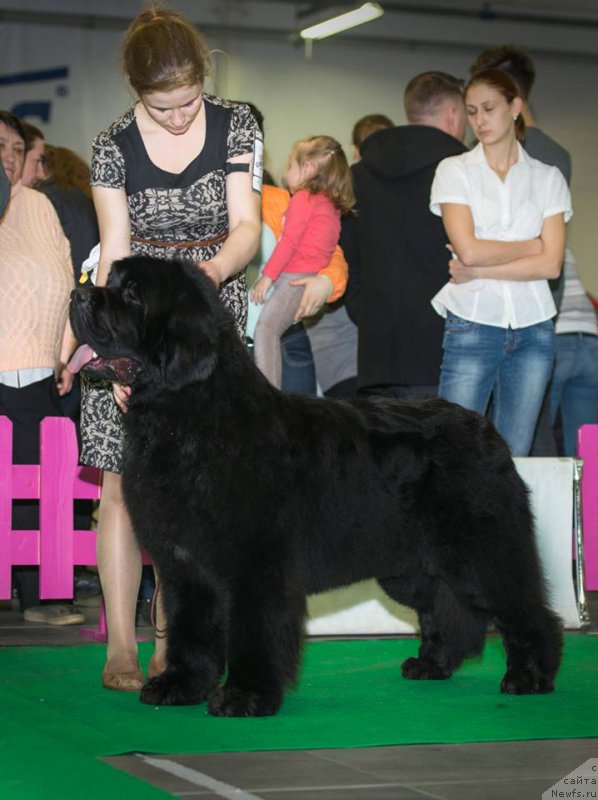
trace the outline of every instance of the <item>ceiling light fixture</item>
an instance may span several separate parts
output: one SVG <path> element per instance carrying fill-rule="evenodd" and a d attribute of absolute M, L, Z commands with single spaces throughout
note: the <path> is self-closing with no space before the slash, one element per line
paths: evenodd
<path fill-rule="evenodd" d="M 319 40 L 371 21 L 380 17 L 384 14 L 384 10 L 378 3 L 366 2 L 359 7 L 351 11 L 336 16 L 306 28 L 300 31 L 301 38 L 308 40 Z"/>

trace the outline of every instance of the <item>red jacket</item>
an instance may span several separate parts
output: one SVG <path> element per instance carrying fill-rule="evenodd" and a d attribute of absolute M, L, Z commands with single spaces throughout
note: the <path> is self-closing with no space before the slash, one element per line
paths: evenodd
<path fill-rule="evenodd" d="M 281 237 L 262 273 L 275 281 L 281 272 L 292 273 L 316 273 L 328 265 L 338 241 L 340 232 L 340 213 L 324 194 L 312 194 L 303 189 L 292 195 L 286 214 Z"/>

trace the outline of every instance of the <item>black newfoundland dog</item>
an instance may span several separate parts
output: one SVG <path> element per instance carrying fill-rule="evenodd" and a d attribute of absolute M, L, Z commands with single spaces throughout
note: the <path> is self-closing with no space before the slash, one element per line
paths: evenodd
<path fill-rule="evenodd" d="M 419 655 L 402 663 L 403 678 L 448 679 L 465 657 L 481 652 L 489 620 L 503 634 L 508 664 L 500 689 L 515 694 L 550 692 L 559 666 L 562 640 L 559 619 L 547 608 L 526 488 L 516 471 L 506 444 L 486 418 L 439 399 L 334 401 L 282 393 L 272 387 L 253 364 L 211 282 L 194 265 L 133 257 L 114 263 L 107 288 L 81 287 L 73 293 L 70 318 L 79 341 L 88 343 L 98 355 L 85 367 L 95 375 L 132 385 L 128 414 L 124 415 L 126 439 L 123 491 L 138 538 L 158 566 L 168 622 L 168 668 L 145 684 L 140 699 L 149 704 L 193 704 L 208 700 L 210 713 L 225 716 L 257 716 L 277 713 L 286 688 L 297 679 L 308 595 L 374 577 L 390 597 L 417 610 L 421 629 Z"/>

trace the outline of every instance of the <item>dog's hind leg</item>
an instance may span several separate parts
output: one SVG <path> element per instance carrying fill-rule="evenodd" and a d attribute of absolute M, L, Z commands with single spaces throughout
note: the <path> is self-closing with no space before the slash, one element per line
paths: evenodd
<path fill-rule="evenodd" d="M 285 688 L 295 682 L 300 658 L 306 607 L 304 596 L 290 596 L 288 592 L 268 592 L 266 597 L 263 593 L 264 586 L 255 586 L 252 591 L 242 593 L 236 600 L 232 610 L 228 655 L 228 677 L 225 685 L 219 688 L 209 700 L 209 710 L 212 715 L 241 717 L 252 716 L 267 716 L 275 714 L 281 706 Z M 261 592 L 260 596 L 256 598 L 256 591 Z"/>
<path fill-rule="evenodd" d="M 502 692 L 512 694 L 550 693 L 554 688 L 554 680 L 560 664 L 562 647 L 562 624 L 558 617 L 547 607 L 538 559 L 534 548 L 528 544 L 522 536 L 517 548 L 513 547 L 511 560 L 497 558 L 492 560 L 479 601 L 480 606 L 494 622 L 503 639 L 507 658 L 507 669 L 499 687 Z"/>
<path fill-rule="evenodd" d="M 471 593 L 471 600 L 493 621 L 503 638 L 507 659 L 507 669 L 500 685 L 501 692 L 512 694 L 550 693 L 554 687 L 554 680 L 560 664 L 562 647 L 562 625 L 557 615 L 548 608 L 545 588 L 533 532 L 533 523 L 525 498 L 519 503 L 505 503 L 492 515 L 488 515 L 479 529 L 484 531 L 483 550 L 485 558 L 477 557 L 475 565 L 477 591 Z"/>
<path fill-rule="evenodd" d="M 485 528 L 484 559 L 478 558 L 468 574 L 477 576 L 467 584 L 467 599 L 488 619 L 494 622 L 503 639 L 507 657 L 507 669 L 500 686 L 502 692 L 513 694 L 547 693 L 553 690 L 555 677 L 560 664 L 562 645 L 562 622 L 548 607 L 530 520 L 525 526 L 505 528 L 502 522 L 494 530 L 490 527 L 491 521 L 487 519 Z"/>
<path fill-rule="evenodd" d="M 146 682 L 141 691 L 141 701 L 153 705 L 189 705 L 203 702 L 217 685 L 224 670 L 225 654 L 224 611 L 213 588 L 205 584 L 180 580 L 177 585 L 169 584 L 161 574 L 161 584 L 167 621 L 167 667 L 164 672 Z"/>
<path fill-rule="evenodd" d="M 379 580 L 380 585 L 390 597 L 417 610 L 420 626 L 421 644 L 418 657 L 406 659 L 401 666 L 403 678 L 413 680 L 437 680 L 448 679 L 461 664 L 464 658 L 479 653 L 483 646 L 487 619 L 473 609 L 463 605 L 457 598 L 448 584 L 438 578 L 425 575 L 417 578 L 412 577 L 403 581 L 392 579 Z"/>
<path fill-rule="evenodd" d="M 502 635 L 507 657 L 507 669 L 500 685 L 501 692 L 512 694 L 550 693 L 554 688 L 554 679 L 560 665 L 562 649 L 562 622 L 546 605 L 539 581 L 534 580 L 534 575 L 521 575 L 518 582 L 516 575 L 511 574 L 508 579 L 512 584 L 499 598 L 493 611 L 496 625 Z M 516 597 L 516 605 L 507 601 L 509 597 Z"/>
<path fill-rule="evenodd" d="M 512 694 L 525 694 L 548 693 L 554 691 L 554 680 L 560 664 L 562 644 L 562 636 L 560 624 L 555 616 L 545 609 L 538 609 L 528 615 L 523 625 L 521 619 L 513 618 L 508 621 L 497 619 L 496 624 L 502 635 L 507 655 L 507 669 L 500 685 L 501 692 Z"/>

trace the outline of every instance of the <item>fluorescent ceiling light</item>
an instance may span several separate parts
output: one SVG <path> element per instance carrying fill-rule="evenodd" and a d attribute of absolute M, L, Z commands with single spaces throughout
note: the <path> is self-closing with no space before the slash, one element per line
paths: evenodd
<path fill-rule="evenodd" d="M 304 29 L 300 31 L 300 36 L 304 39 L 322 39 L 378 18 L 383 15 L 384 11 L 378 3 L 366 2 L 358 8 L 348 12 L 339 15 Z"/>

